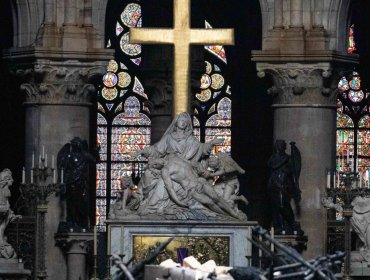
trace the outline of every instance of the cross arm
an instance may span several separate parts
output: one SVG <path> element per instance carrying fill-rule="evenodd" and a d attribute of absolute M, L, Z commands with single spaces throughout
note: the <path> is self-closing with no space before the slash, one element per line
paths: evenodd
<path fill-rule="evenodd" d="M 173 44 L 174 40 L 174 34 L 172 29 L 162 28 L 130 28 L 130 43 L 140 44 L 144 43 L 149 44 L 153 43 L 154 44 Z"/>
<path fill-rule="evenodd" d="M 191 29 L 190 32 L 190 43 L 192 44 L 207 45 L 234 45 L 234 29 Z"/>

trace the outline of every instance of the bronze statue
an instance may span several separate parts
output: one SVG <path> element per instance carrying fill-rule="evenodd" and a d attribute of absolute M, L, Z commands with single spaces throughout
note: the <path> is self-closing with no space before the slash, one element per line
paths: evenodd
<path fill-rule="evenodd" d="M 88 229 L 89 205 L 88 175 L 89 163 L 96 161 L 96 157 L 89 152 L 87 142 L 78 137 L 74 137 L 70 142 L 64 145 L 58 154 L 57 163 L 59 171 L 63 169 L 65 190 L 64 194 L 61 198 L 66 200 L 66 224 L 67 230 L 71 229 L 75 230 Z"/>
<path fill-rule="evenodd" d="M 281 234 L 284 230 L 286 234 L 292 234 L 296 231 L 298 233 L 302 233 L 299 226 L 295 221 L 294 213 L 290 203 L 292 199 L 295 201 L 298 216 L 300 208 L 299 203 L 301 199 L 301 193 L 298 182 L 301 168 L 301 158 L 300 153 L 294 142 L 291 142 L 291 155 L 289 156 L 286 152 L 286 142 L 283 140 L 276 140 L 274 144 L 273 153 L 268 162 L 268 166 L 270 171 L 270 175 L 268 185 L 268 190 L 270 202 L 272 219 L 273 225 L 277 234 Z"/>

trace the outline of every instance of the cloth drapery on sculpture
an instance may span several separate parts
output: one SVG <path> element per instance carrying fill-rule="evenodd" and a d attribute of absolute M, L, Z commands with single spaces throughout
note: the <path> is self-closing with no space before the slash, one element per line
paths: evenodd
<path fill-rule="evenodd" d="M 132 181 L 124 176 L 121 180 L 122 190 L 110 214 L 112 219 L 127 218 L 140 218 L 145 219 L 152 218 L 156 219 L 211 220 L 227 219 L 232 218 L 240 220 L 247 220 L 246 215 L 237 208 L 236 201 L 248 202 L 244 196 L 239 196 L 239 183 L 236 176 L 245 173 L 243 169 L 235 163 L 231 157 L 225 154 L 216 154 L 214 158 L 210 157 L 213 146 L 222 143 L 220 139 L 215 139 L 208 143 L 201 143 L 193 135 L 192 119 L 188 113 L 181 113 L 175 118 L 162 137 L 160 141 L 153 145 L 136 152 L 135 156 L 142 155 L 148 159 L 148 165 L 138 184 L 138 188 L 135 192 L 131 192 Z M 218 180 L 213 179 L 218 175 Z"/>

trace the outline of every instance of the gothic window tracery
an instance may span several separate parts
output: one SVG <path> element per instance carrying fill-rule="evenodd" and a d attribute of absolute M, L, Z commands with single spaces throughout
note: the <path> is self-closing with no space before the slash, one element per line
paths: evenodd
<path fill-rule="evenodd" d="M 369 105 L 368 107 L 370 93 L 365 90 L 361 87 L 361 78 L 357 72 L 354 72 L 341 78 L 338 84 L 337 115 L 336 156 L 336 170 L 345 172 L 356 171 L 360 172 L 360 184 L 364 187 L 370 187 L 369 183 L 370 163 L 370 151 L 369 147 L 370 141 L 370 126 Z"/>
<path fill-rule="evenodd" d="M 201 78 L 201 82 L 199 91 L 195 93 L 196 105 L 193 112 L 194 116 L 193 119 L 195 135 L 197 135 L 201 141 L 208 142 L 215 138 L 221 138 L 224 142 L 220 145 L 215 147 L 213 153 L 224 152 L 231 153 L 231 88 L 227 81 L 226 73 L 227 63 L 226 51 L 222 45 L 207 45 L 203 47 L 206 50 L 205 55 L 205 70 Z M 212 28 L 212 26 L 205 20 L 205 28 Z"/>
<path fill-rule="evenodd" d="M 107 71 L 102 80 L 102 84 L 98 94 L 97 135 L 97 141 L 100 148 L 100 161 L 96 167 L 96 224 L 99 231 L 105 231 L 105 222 L 110 205 L 120 189 L 119 179 L 126 175 L 135 177 L 143 170 L 145 163 L 143 158 L 132 158 L 131 153 L 150 144 L 150 138 L 151 122 L 149 116 L 149 110 L 145 103 L 149 99 L 140 80 L 141 45 L 135 44 L 129 44 L 129 27 L 142 27 L 141 5 L 135 0 L 121 4 L 120 14 L 117 14 L 115 25 L 108 32 L 107 48 L 115 49 L 115 59 L 110 61 L 107 67 Z"/>

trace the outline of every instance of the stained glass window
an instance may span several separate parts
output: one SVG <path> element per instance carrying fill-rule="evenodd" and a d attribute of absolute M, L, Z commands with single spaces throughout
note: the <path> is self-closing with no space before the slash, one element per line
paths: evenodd
<path fill-rule="evenodd" d="M 120 188 L 119 180 L 123 175 L 136 176 L 145 168 L 145 161 L 141 158 L 133 158 L 130 153 L 150 144 L 151 122 L 148 115 L 149 110 L 144 104 L 148 98 L 140 79 L 139 66 L 141 62 L 141 46 L 136 44 L 129 44 L 129 27 L 142 27 L 141 5 L 135 0 L 128 2 L 121 2 L 117 17 L 108 34 L 107 47 L 115 49 L 115 59 L 110 61 L 107 66 L 107 71 L 103 77 L 101 87 L 98 94 L 97 135 L 97 141 L 100 148 L 100 161 L 96 167 L 96 223 L 99 231 L 105 231 L 105 222 L 111 204 Z"/>
<path fill-rule="evenodd" d="M 208 142 L 215 138 L 219 138 L 223 140 L 222 144 L 214 148 L 214 153 L 221 152 L 231 153 L 231 89 L 227 82 L 227 78 L 225 75 L 227 64 L 226 52 L 223 46 L 219 45 L 207 45 L 203 47 L 206 51 L 205 56 L 205 70 L 201 77 L 199 91 L 195 93 L 196 107 L 194 110 L 194 133 L 202 141 Z M 205 20 L 205 28 L 212 28 L 212 26 Z"/>
<path fill-rule="evenodd" d="M 338 84 L 337 116 L 336 157 L 336 167 L 337 171 L 357 171 L 361 174 L 360 183 L 363 187 L 369 187 L 370 159 L 370 121 L 368 104 L 369 102 L 369 93 L 361 87 L 361 78 L 357 72 L 353 72 L 350 74 L 342 77 Z"/>
<path fill-rule="evenodd" d="M 354 25 L 352 24 L 349 29 L 348 32 L 347 50 L 348 53 L 353 53 L 357 50 L 356 47 L 354 36 Z"/>

